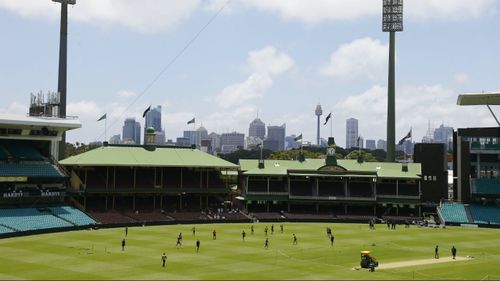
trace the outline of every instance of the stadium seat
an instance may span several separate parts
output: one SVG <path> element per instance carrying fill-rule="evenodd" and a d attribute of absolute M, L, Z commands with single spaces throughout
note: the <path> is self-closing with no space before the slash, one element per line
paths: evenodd
<path fill-rule="evenodd" d="M 446 222 L 463 223 L 467 223 L 468 221 L 466 211 L 464 205 L 460 203 L 443 202 L 440 208 L 440 211 L 442 216 L 445 221 Z"/>
<path fill-rule="evenodd" d="M 13 177 L 20 176 L 32 177 L 49 178 L 59 178 L 63 177 L 54 167 L 52 164 L 48 163 L 4 163 L 0 163 L 0 176 L 6 177 L 13 176 Z"/>
<path fill-rule="evenodd" d="M 13 157 L 20 160 L 35 161 L 40 161 L 44 160 L 44 158 L 33 144 L 28 141 L 14 140 L 1 140 L 0 143 L 3 147 L 7 149 Z"/>
<path fill-rule="evenodd" d="M 81 211 L 77 209 L 67 206 L 63 206 L 59 207 L 51 207 L 49 208 L 53 213 L 54 214 L 62 218 L 71 222 L 76 225 L 80 226 L 87 225 L 96 224 L 96 222 L 91 218 Z"/>
<path fill-rule="evenodd" d="M 58 218 L 47 212 L 41 212 L 36 208 L 13 208 L 11 209 L 0 209 L 0 220 L 3 225 L 16 229 L 20 231 L 26 231 L 44 229 L 62 227 L 69 227 L 73 226 L 73 225 L 59 218 Z"/>
<path fill-rule="evenodd" d="M 487 223 L 494 224 L 500 224 L 500 207 L 492 205 L 486 205 L 472 204 L 469 206 L 474 222 L 476 223 L 489 224 Z"/>
<path fill-rule="evenodd" d="M 473 180 L 473 184 L 475 185 L 475 193 L 479 194 L 483 194 L 500 195 L 500 180 L 495 179 L 481 178 L 482 179 L 477 179 Z"/>

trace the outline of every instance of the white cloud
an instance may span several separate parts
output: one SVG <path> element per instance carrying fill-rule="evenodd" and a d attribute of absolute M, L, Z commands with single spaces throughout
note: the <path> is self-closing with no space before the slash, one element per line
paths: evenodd
<path fill-rule="evenodd" d="M 416 0 L 404 2 L 404 12 L 410 20 L 422 21 L 435 20 L 447 21 L 454 20 L 462 20 L 470 18 L 478 18 L 495 12 L 494 6 L 496 1 L 492 0 Z"/>
<path fill-rule="evenodd" d="M 249 68 L 253 73 L 257 73 L 273 75 L 278 75 L 283 73 L 289 70 L 293 67 L 295 63 L 292 58 L 285 53 L 281 52 L 279 53 L 276 48 L 271 46 L 268 46 L 262 49 L 249 52 L 247 60 L 247 64 Z"/>
<path fill-rule="evenodd" d="M 495 126 L 495 122 L 485 107 L 463 107 L 455 105 L 458 93 L 441 85 L 422 85 L 420 86 L 406 86 L 397 90 L 396 95 L 396 141 L 405 135 L 411 126 L 414 134 L 414 141 L 420 141 L 427 131 L 429 120 L 434 128 L 443 123 L 448 126 L 457 127 L 474 127 Z M 366 139 L 386 139 L 386 132 L 387 88 L 376 85 L 361 94 L 347 97 L 336 104 L 333 111 L 334 119 L 334 135 L 341 140 L 336 142 L 341 146 L 345 146 L 345 122 L 347 118 L 353 117 L 359 120 L 359 134 Z"/>
<path fill-rule="evenodd" d="M 116 95 L 120 97 L 125 98 L 135 97 L 138 94 L 132 91 L 125 90 L 121 90 L 117 92 Z"/>
<path fill-rule="evenodd" d="M 215 98 L 215 100 L 221 107 L 226 108 L 236 106 L 244 103 L 250 100 L 264 96 L 265 92 L 270 89 L 273 83 L 272 79 L 269 75 L 265 74 L 254 73 L 243 82 L 230 85 L 224 88 Z"/>
<path fill-rule="evenodd" d="M 310 0 L 306 1 L 300 0 L 245 0 L 244 3 L 246 6 L 255 8 L 264 11 L 278 14 L 283 20 L 297 20 L 309 24 L 315 24 L 326 21 L 350 21 L 377 14 L 381 12 L 381 2 L 377 1 L 355 0 Z"/>
<path fill-rule="evenodd" d="M 465 84 L 470 82 L 471 80 L 470 76 L 468 74 L 464 73 L 456 73 L 453 78 L 454 82 L 458 84 Z"/>
<path fill-rule="evenodd" d="M 132 0 L 84 0 L 78 1 L 76 5 L 70 7 L 69 12 L 69 17 L 71 21 L 83 22 L 104 27 L 117 26 L 126 27 L 136 31 L 147 33 L 173 29 L 179 24 L 190 16 L 200 6 L 200 0 L 165 1 L 151 0 L 144 0 L 140 1 Z M 30 18 L 55 20 L 59 19 L 60 5 L 51 1 L 29 0 L 0 0 L 0 7 L 15 12 L 24 17 Z"/>
<path fill-rule="evenodd" d="M 6 107 L 0 107 L 0 113 L 3 114 L 4 114 L 25 115 L 29 113 L 29 109 L 28 108 L 24 103 L 12 102 Z"/>
<path fill-rule="evenodd" d="M 215 96 L 214 100 L 221 108 L 226 108 L 240 105 L 254 99 L 263 97 L 268 90 L 272 87 L 273 83 L 272 77 L 275 76 L 280 75 L 291 69 L 295 63 L 291 57 L 285 53 L 279 51 L 274 47 L 268 46 L 258 50 L 250 51 L 248 55 L 246 68 L 252 73 L 245 81 L 226 86 L 220 93 Z"/>
<path fill-rule="evenodd" d="M 306 1 L 300 0 L 244 0 L 244 6 L 279 15 L 283 19 L 287 21 L 296 21 L 303 22 L 307 24 L 316 24 L 324 22 L 343 21 L 352 21 L 374 16 L 381 17 L 382 7 L 382 1 L 364 0 L 310 0 Z M 495 4 L 495 0 L 406 0 L 404 3 L 404 16 L 412 20 L 422 21 L 439 19 L 440 20 L 461 20 L 469 18 L 477 18 L 492 11 Z"/>
<path fill-rule="evenodd" d="M 386 73 L 388 56 L 388 44 L 383 44 L 378 40 L 367 37 L 363 38 L 357 39 L 349 43 L 341 45 L 338 49 L 334 51 L 331 55 L 329 63 L 323 66 L 320 70 L 321 74 L 347 80 L 353 80 L 357 78 L 367 78 L 376 81 L 384 78 Z"/>

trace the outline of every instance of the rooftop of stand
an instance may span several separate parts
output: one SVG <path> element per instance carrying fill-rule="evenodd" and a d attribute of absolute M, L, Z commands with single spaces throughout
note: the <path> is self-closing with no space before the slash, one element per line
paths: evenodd
<path fill-rule="evenodd" d="M 339 166 L 347 170 L 343 174 L 346 176 L 369 176 L 385 178 L 400 178 L 417 179 L 421 173 L 421 163 L 408 163 L 408 172 L 402 172 L 402 163 L 368 162 L 358 163 L 357 160 L 339 159 L 337 161 Z M 308 173 L 316 171 L 325 165 L 325 159 L 307 159 L 302 162 L 295 160 L 265 160 L 265 166 L 262 170 L 258 168 L 258 160 L 240 159 L 239 162 L 241 170 L 245 175 L 281 175 L 294 174 L 301 175 L 301 172 Z M 318 175 L 324 176 L 322 173 Z"/>
<path fill-rule="evenodd" d="M 208 168 L 231 169 L 238 169 L 238 165 L 232 163 L 196 149 L 180 147 L 155 147 L 155 149 L 150 149 L 146 146 L 109 145 L 94 149 L 90 151 L 64 159 L 59 163 L 65 166 L 121 166 L 144 167 L 195 167 Z"/>

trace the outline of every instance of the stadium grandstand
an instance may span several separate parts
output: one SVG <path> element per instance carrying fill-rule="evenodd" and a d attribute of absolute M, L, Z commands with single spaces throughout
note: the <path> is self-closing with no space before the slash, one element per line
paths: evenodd
<path fill-rule="evenodd" d="M 60 162 L 69 172 L 71 185 L 67 192 L 80 205 L 94 217 L 101 221 L 120 224 L 139 222 L 165 222 L 177 220 L 196 221 L 222 217 L 248 220 L 248 218 L 238 212 L 229 212 L 232 208 L 223 204 L 232 204 L 232 197 L 236 178 L 231 176 L 232 172 L 237 174 L 239 166 L 191 147 L 156 146 L 151 143 L 144 145 L 112 145 L 105 143 L 102 147 L 65 159 Z"/>
<path fill-rule="evenodd" d="M 56 160 L 58 153 L 58 143 L 63 132 L 81 127 L 80 122 L 76 119 L 65 119 L 41 116 L 0 115 L 0 233 L 27 232 L 39 231 L 45 229 L 60 229 L 71 228 L 86 225 L 95 224 L 94 220 L 79 210 L 69 206 L 65 202 L 67 185 L 69 177 L 66 171 Z"/>
<path fill-rule="evenodd" d="M 304 161 L 294 160 L 265 160 L 264 165 L 259 168 L 258 160 L 240 160 L 242 189 L 247 209 L 251 212 L 273 212 L 284 213 L 288 217 L 295 218 L 306 217 L 293 213 L 322 214 L 326 220 L 325 214 L 331 214 L 330 218 L 355 219 L 366 221 L 371 218 L 389 216 L 410 217 L 414 219 L 421 217 L 422 213 L 421 196 L 421 163 L 403 163 L 359 162 L 355 160 L 338 160 L 337 165 L 326 165 L 326 159 L 305 159 Z"/>

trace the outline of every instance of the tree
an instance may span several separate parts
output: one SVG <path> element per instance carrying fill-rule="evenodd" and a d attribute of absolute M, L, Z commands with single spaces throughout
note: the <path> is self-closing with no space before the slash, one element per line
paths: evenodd
<path fill-rule="evenodd" d="M 377 159 L 370 153 L 366 151 L 362 150 L 352 150 L 352 151 L 344 157 L 347 159 L 358 159 L 359 154 L 360 155 L 362 156 L 364 161 L 367 162 L 377 162 Z"/>
<path fill-rule="evenodd" d="M 224 154 L 219 154 L 219 157 L 227 161 L 231 162 L 235 164 L 238 164 L 239 159 L 260 159 L 260 149 L 258 150 L 246 150 L 240 149 L 233 152 Z M 263 159 L 267 159 L 272 152 L 272 151 L 267 149 L 263 149 L 262 154 Z"/>
<path fill-rule="evenodd" d="M 87 145 L 83 143 L 76 142 L 75 144 L 69 143 L 67 141 L 65 149 L 66 151 L 66 156 L 68 157 L 80 154 L 101 146 L 103 144 L 97 143 L 91 143 Z"/>
<path fill-rule="evenodd" d="M 294 160 L 298 159 L 300 153 L 300 149 L 291 149 L 293 150 L 278 151 L 271 154 L 268 159 L 277 160 Z M 324 158 L 324 154 L 323 154 L 319 152 L 314 152 L 307 150 L 303 150 L 304 156 L 305 158 L 314 159 L 319 159 Z"/>

